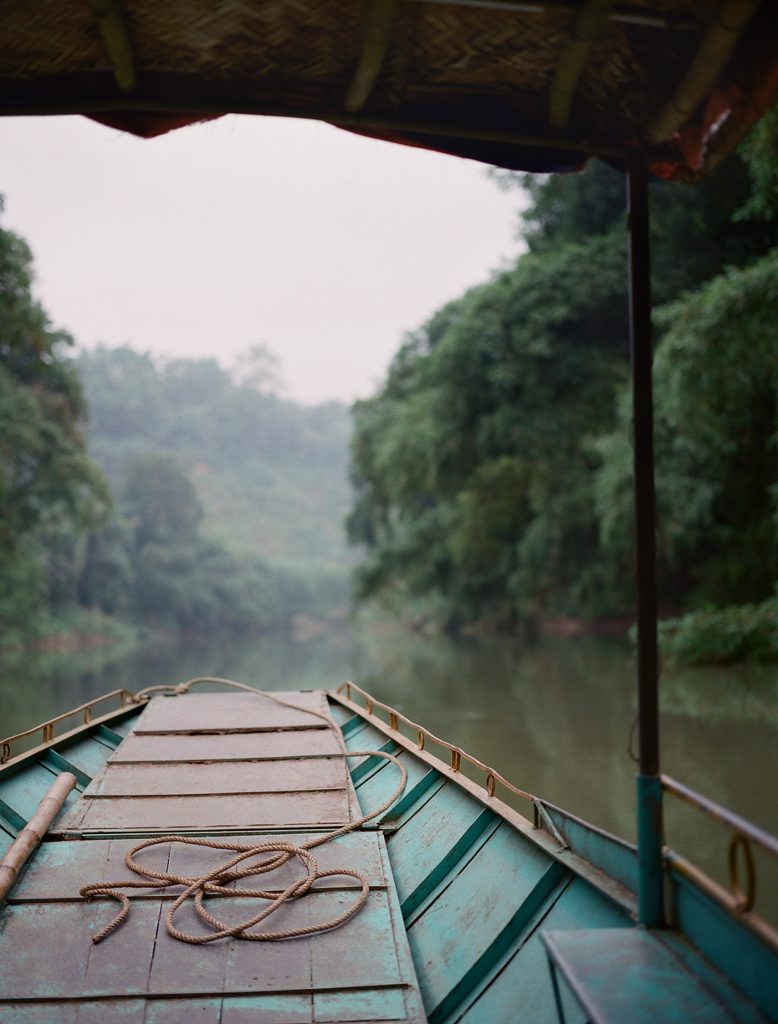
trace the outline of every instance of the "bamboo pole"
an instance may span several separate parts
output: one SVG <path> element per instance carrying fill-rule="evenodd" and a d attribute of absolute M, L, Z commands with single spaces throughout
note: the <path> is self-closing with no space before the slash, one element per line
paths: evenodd
<path fill-rule="evenodd" d="M 98 24 L 105 49 L 112 68 L 117 86 L 122 93 L 133 92 L 137 85 L 137 76 L 133 49 L 124 13 L 118 0 L 87 0 L 90 9 Z"/>
<path fill-rule="evenodd" d="M 549 122 L 552 127 L 560 129 L 567 127 L 574 94 L 579 80 L 587 62 L 592 46 L 601 36 L 606 25 L 615 0 L 587 0 L 577 16 L 570 39 L 566 45 L 552 82 L 549 97 Z"/>
<path fill-rule="evenodd" d="M 371 92 L 385 60 L 392 26 L 397 6 L 397 0 L 373 0 L 368 12 L 362 50 L 356 70 L 346 96 L 345 107 L 348 112 L 356 113 L 363 107 Z"/>
<path fill-rule="evenodd" d="M 646 139 L 650 146 L 667 141 L 689 120 L 698 105 L 707 95 L 715 84 L 729 60 L 746 26 L 761 4 L 761 0 L 723 0 L 719 5 L 714 23 L 709 27 L 692 62 L 674 95 L 647 129 Z"/>
<path fill-rule="evenodd" d="M 76 777 L 68 772 L 62 772 L 57 778 L 41 801 L 33 816 L 16 838 L 6 853 L 0 865 L 0 901 L 4 899 L 16 880 L 21 869 L 42 840 L 54 819 L 60 811 L 67 797 L 77 783 Z"/>

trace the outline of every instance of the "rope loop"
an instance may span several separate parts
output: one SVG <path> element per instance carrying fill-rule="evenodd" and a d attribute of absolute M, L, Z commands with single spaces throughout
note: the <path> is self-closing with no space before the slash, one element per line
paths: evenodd
<path fill-rule="evenodd" d="M 79 894 L 85 898 L 102 897 L 118 901 L 120 909 L 115 918 L 93 936 L 92 943 L 100 943 L 123 924 L 131 910 L 130 900 L 122 889 L 145 889 L 164 890 L 171 886 L 184 887 L 167 910 L 166 929 L 172 937 L 186 943 L 200 945 L 230 937 L 252 941 L 270 942 L 323 933 L 341 926 L 362 909 L 369 896 L 369 881 L 360 871 L 346 867 L 335 867 L 321 871 L 311 850 L 359 829 L 368 822 L 384 814 L 404 793 L 407 781 L 407 769 L 397 756 L 383 751 L 347 751 L 340 732 L 330 717 L 313 710 L 300 708 L 268 693 L 229 680 L 204 678 L 189 681 L 175 688 L 175 693 L 186 693 L 195 682 L 220 682 L 268 698 L 276 703 L 320 718 L 335 731 L 344 758 L 378 757 L 391 762 L 401 774 L 399 785 L 377 809 L 333 831 L 319 835 L 299 845 L 275 839 L 260 841 L 253 844 L 211 840 L 182 835 L 171 835 L 144 840 L 129 851 L 125 859 L 128 869 L 143 880 L 93 883 L 82 887 Z M 299 928 L 274 931 L 264 929 L 262 925 L 283 906 L 306 895 L 321 878 L 348 875 L 360 884 L 355 900 L 333 919 Z M 162 844 L 180 844 L 230 852 L 230 857 L 199 878 L 154 870 L 135 859 L 141 851 Z M 204 902 L 212 897 L 263 900 L 266 905 L 256 914 L 237 924 L 228 924 L 207 910 Z M 280 888 L 242 888 L 234 884 L 246 878 L 268 874 L 286 865 L 294 860 L 305 872 Z M 196 934 L 185 932 L 176 927 L 175 917 L 180 908 L 190 899 L 198 918 L 211 930 Z M 147 699 L 147 691 L 142 691 L 135 698 Z"/>

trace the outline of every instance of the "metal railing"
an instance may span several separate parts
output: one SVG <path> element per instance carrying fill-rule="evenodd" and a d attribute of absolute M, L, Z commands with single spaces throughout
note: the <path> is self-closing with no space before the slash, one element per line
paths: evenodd
<path fill-rule="evenodd" d="M 376 717 L 376 709 L 385 713 L 386 718 L 384 723 L 392 730 L 399 733 L 401 723 L 409 730 L 418 750 L 425 751 L 430 743 L 444 750 L 451 770 L 455 773 L 461 772 L 463 764 L 470 765 L 483 780 L 482 785 L 488 797 L 495 797 L 499 786 L 507 792 L 531 803 L 537 816 L 536 804 L 541 801 L 536 796 L 515 786 L 496 770 L 457 746 L 436 736 L 424 727 L 413 721 L 392 707 L 377 700 L 353 682 L 347 681 L 337 688 L 336 692 L 345 696 L 347 700 L 352 701 L 352 694 L 358 694 L 364 701 L 364 710 L 370 717 Z"/>
<path fill-rule="evenodd" d="M 742 917 L 774 947 L 778 949 L 778 931 L 753 910 L 756 899 L 757 881 L 752 846 L 756 846 L 778 861 L 778 838 L 738 815 L 669 776 L 661 775 L 662 790 L 732 830 L 727 853 L 727 867 L 730 887 L 728 892 L 703 871 L 669 847 L 665 847 L 665 860 L 670 867 L 702 888 L 735 916 Z"/>
<path fill-rule="evenodd" d="M 78 728 L 82 728 L 135 702 L 135 695 L 124 689 L 118 689 L 93 699 L 31 728 L 0 740 L 0 765 L 8 764 L 13 758 L 27 752 L 32 747 L 47 745 Z M 63 722 L 80 715 L 81 722 L 59 734 L 55 727 Z M 118 706 L 95 717 L 94 712 L 100 705 L 110 701 L 118 702 Z M 25 750 L 14 753 L 14 747 L 24 740 L 28 740 Z M 37 736 L 40 741 L 36 744 L 33 739 Z"/>
<path fill-rule="evenodd" d="M 702 870 L 669 847 L 664 848 L 665 863 L 673 870 L 689 879 L 734 915 L 740 918 L 774 948 L 778 949 L 778 931 L 753 910 L 756 897 L 756 872 L 751 845 L 757 846 L 778 860 L 778 838 L 670 777 L 663 774 L 661 778 L 663 790 L 731 829 L 732 833 L 728 849 L 729 891 L 723 888 Z M 487 797 L 494 798 L 499 786 L 506 792 L 529 802 L 533 808 L 533 822 L 536 828 L 544 828 L 557 838 L 561 845 L 567 843 L 549 820 L 545 809 L 553 806 L 542 799 L 512 784 L 494 769 L 450 742 L 442 739 L 390 706 L 378 700 L 354 683 L 347 680 L 336 691 L 365 712 L 368 717 L 376 718 L 390 729 L 411 740 L 419 751 L 427 750 L 431 744 L 446 752 L 442 760 L 447 761 L 452 772 L 459 773 L 466 764 L 475 769 Z M 356 694 L 362 702 L 352 699 Z"/>

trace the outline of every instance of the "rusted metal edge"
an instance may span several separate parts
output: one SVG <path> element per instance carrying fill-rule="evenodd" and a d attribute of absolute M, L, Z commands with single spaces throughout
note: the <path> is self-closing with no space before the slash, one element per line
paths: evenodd
<path fill-rule="evenodd" d="M 540 828 L 536 828 L 532 822 L 487 789 L 467 777 L 380 719 L 366 713 L 366 709 L 338 693 L 330 692 L 328 696 L 366 721 L 437 771 L 441 776 L 457 785 L 484 806 L 495 813 L 546 853 L 603 893 L 634 916 L 637 906 L 635 893 L 584 858 L 567 848 L 562 848 L 555 838 Z M 503 778 L 494 772 L 493 779 Z M 531 795 L 525 794 L 528 801 L 534 799 Z M 433 742 L 446 743 L 433 737 Z M 381 702 L 373 701 L 377 707 Z M 515 791 L 523 796 L 523 791 Z M 352 688 L 359 689 L 351 683 Z"/>
<path fill-rule="evenodd" d="M 0 903 L 6 897 L 28 859 L 40 844 L 49 827 L 62 808 L 69 794 L 77 784 L 77 778 L 71 773 L 62 771 L 41 800 L 32 817 L 16 837 L 7 851 L 0 864 Z"/>

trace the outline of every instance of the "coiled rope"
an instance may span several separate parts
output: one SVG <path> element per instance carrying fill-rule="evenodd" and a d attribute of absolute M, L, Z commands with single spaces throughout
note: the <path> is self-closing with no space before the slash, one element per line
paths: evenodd
<path fill-rule="evenodd" d="M 171 886 L 185 886 L 165 915 L 167 931 L 174 938 L 183 942 L 200 945 L 228 937 L 264 942 L 277 941 L 326 932 L 344 924 L 364 906 L 369 894 L 369 882 L 361 872 L 346 866 L 320 870 L 311 850 L 357 830 L 386 811 L 404 792 L 407 781 L 407 770 L 394 755 L 381 751 L 348 751 L 333 720 L 322 713 L 293 704 L 271 694 L 231 680 L 214 677 L 198 677 L 176 687 L 162 686 L 148 687 L 134 696 L 141 700 L 153 691 L 163 690 L 169 693 L 185 694 L 193 684 L 219 683 L 263 697 L 288 708 L 307 713 L 324 721 L 334 732 L 344 758 L 378 757 L 392 762 L 401 772 L 401 783 L 386 801 L 370 813 L 337 829 L 298 845 L 276 840 L 247 844 L 215 841 L 181 835 L 170 835 L 143 841 L 128 852 L 125 861 L 128 868 L 146 881 L 131 880 L 88 884 L 81 888 L 80 895 L 87 899 L 103 896 L 119 902 L 122 906 L 115 918 L 93 936 L 92 943 L 100 943 L 123 924 L 131 910 L 130 901 L 123 889 L 165 889 Z M 303 896 L 311 890 L 317 880 L 331 876 L 350 876 L 360 882 L 361 890 L 354 903 L 338 916 L 328 921 L 299 928 L 275 931 L 253 930 L 288 902 Z M 156 871 L 137 863 L 135 856 L 143 850 L 160 844 L 177 844 L 232 851 L 235 855 L 208 873 L 197 878 Z M 225 924 L 205 909 L 204 901 L 207 896 L 259 899 L 268 903 L 258 914 L 236 925 Z M 295 858 L 307 872 L 282 890 L 234 888 L 233 882 L 273 871 Z M 175 914 L 190 899 L 196 913 L 212 930 L 201 935 L 182 932 L 174 923 Z M 257 857 L 266 859 L 238 868 L 239 864 Z"/>

